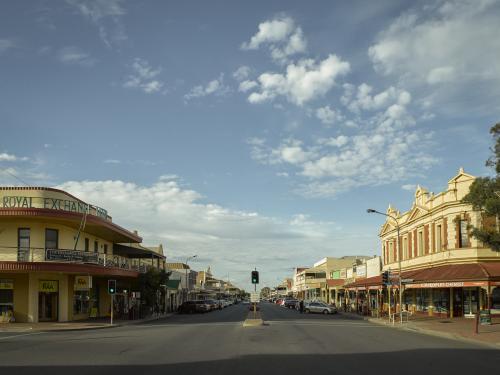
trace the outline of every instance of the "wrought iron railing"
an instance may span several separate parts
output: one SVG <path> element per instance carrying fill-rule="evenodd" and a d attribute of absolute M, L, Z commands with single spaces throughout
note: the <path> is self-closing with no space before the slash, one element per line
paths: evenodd
<path fill-rule="evenodd" d="M 93 264 L 98 265 L 103 267 L 116 268 L 144 273 L 153 268 L 158 268 L 150 264 L 145 263 L 144 260 L 124 257 L 117 255 L 58 248 L 56 249 L 51 249 L 31 247 L 0 247 L 0 261 L 17 262 L 53 262 L 64 263 Z"/>

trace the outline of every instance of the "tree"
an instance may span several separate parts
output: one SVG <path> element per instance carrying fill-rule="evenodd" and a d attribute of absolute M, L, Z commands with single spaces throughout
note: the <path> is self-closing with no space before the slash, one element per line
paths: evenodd
<path fill-rule="evenodd" d="M 483 211 L 483 225 L 478 228 L 471 226 L 471 235 L 496 251 L 500 251 L 500 122 L 491 127 L 490 132 L 495 142 L 494 148 L 491 150 L 493 154 L 486 162 L 486 166 L 490 167 L 495 170 L 495 177 L 487 177 L 477 178 L 472 184 L 468 193 L 461 201 L 472 205 L 473 209 Z"/>
<path fill-rule="evenodd" d="M 139 279 L 139 287 L 141 294 L 141 298 L 145 305 L 153 308 L 158 301 L 158 293 L 162 292 L 164 288 L 161 286 L 166 284 L 170 277 L 171 273 L 164 270 L 158 270 L 154 268 L 150 268 L 147 272 L 140 274 Z"/>

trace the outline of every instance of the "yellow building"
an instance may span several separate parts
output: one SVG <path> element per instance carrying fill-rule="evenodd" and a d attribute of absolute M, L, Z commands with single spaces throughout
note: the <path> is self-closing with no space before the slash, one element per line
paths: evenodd
<path fill-rule="evenodd" d="M 114 308 L 119 317 L 128 318 L 138 313 L 140 294 L 131 289 L 139 274 L 151 267 L 163 268 L 165 259 L 160 248 L 147 248 L 139 245 L 142 240 L 137 233 L 125 229 L 114 223 L 105 209 L 87 203 L 61 190 L 39 187 L 0 187 L 0 321 L 13 320 L 20 322 L 58 321 L 62 322 L 110 315 L 111 298 L 107 290 L 108 280 L 117 280 L 117 291 Z"/>
<path fill-rule="evenodd" d="M 402 214 L 391 206 L 387 211 L 388 217 L 380 232 L 382 247 L 383 270 L 397 274 L 401 265 L 402 277 L 405 281 L 403 292 L 403 308 L 431 315 L 441 314 L 445 316 L 470 316 L 485 308 L 500 308 L 500 254 L 492 250 L 470 235 L 470 226 L 480 227 L 487 219 L 482 212 L 473 210 L 471 206 L 461 202 L 475 178 L 460 169 L 459 173 L 449 181 L 446 190 L 438 194 L 431 193 L 420 187 L 416 189 L 414 202 L 410 210 Z M 396 296 L 390 301 L 399 301 L 397 284 L 391 289 Z M 397 229 L 399 225 L 399 247 L 397 241 Z M 380 284 L 380 278 L 373 281 Z"/>

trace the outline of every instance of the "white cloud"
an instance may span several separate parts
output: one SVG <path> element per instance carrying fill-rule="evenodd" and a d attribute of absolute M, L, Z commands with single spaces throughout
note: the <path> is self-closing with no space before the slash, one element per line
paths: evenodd
<path fill-rule="evenodd" d="M 416 189 L 416 184 L 406 184 L 401 186 L 402 189 L 408 191 L 415 191 Z"/>
<path fill-rule="evenodd" d="M 295 191 L 307 197 L 329 197 L 360 186 L 373 186 L 393 183 L 412 177 L 419 176 L 436 163 L 437 159 L 431 155 L 432 133 L 427 133 L 414 129 L 415 121 L 407 108 L 410 103 L 411 95 L 403 90 L 389 90 L 391 100 L 376 100 L 365 87 L 360 90 L 365 93 L 362 98 L 366 99 L 364 103 L 359 102 L 359 107 L 368 108 L 378 108 L 373 112 L 356 114 L 357 120 L 363 123 L 363 127 L 356 128 L 357 132 L 348 136 L 343 134 L 331 137 L 319 138 L 312 145 L 297 139 L 283 141 L 279 146 L 273 148 L 262 142 L 253 145 L 252 157 L 260 163 L 270 165 L 285 165 L 296 171 L 295 175 L 299 177 Z"/>
<path fill-rule="evenodd" d="M 341 101 L 349 110 L 355 113 L 359 113 L 362 111 L 370 111 L 379 110 L 391 104 L 402 106 L 408 105 L 411 101 L 411 94 L 407 91 L 402 89 L 398 89 L 392 86 L 385 90 L 375 95 L 371 95 L 373 88 L 369 85 L 365 83 L 359 85 L 356 93 L 355 86 L 348 84 L 344 85 L 344 92 Z"/>
<path fill-rule="evenodd" d="M 12 40 L 8 39 L 0 39 L 0 54 L 2 54 L 12 48 L 14 48 L 15 44 Z"/>
<path fill-rule="evenodd" d="M 226 94 L 230 91 L 229 87 L 224 85 L 224 75 L 221 73 L 219 77 L 209 82 L 205 85 L 199 85 L 192 88 L 190 92 L 183 96 L 186 101 L 193 99 L 210 95 L 214 95 L 221 96 Z"/>
<path fill-rule="evenodd" d="M 246 80 L 249 76 L 252 70 L 250 67 L 246 66 L 241 66 L 234 72 L 233 73 L 233 78 L 237 80 L 238 81 L 242 81 Z"/>
<path fill-rule="evenodd" d="M 82 1 L 78 0 L 66 0 L 66 3 L 70 5 L 79 14 L 93 23 L 97 28 L 101 39 L 106 46 L 110 47 L 114 44 L 118 44 L 128 39 L 123 25 L 121 19 L 126 13 L 126 11 L 122 4 L 125 0 L 86 0 Z"/>
<path fill-rule="evenodd" d="M 103 161 L 105 162 L 103 163 L 108 164 L 121 164 L 121 161 L 116 159 L 107 159 Z"/>
<path fill-rule="evenodd" d="M 26 161 L 30 160 L 26 157 L 20 157 L 13 154 L 8 154 L 10 153 L 2 152 L 4 153 L 0 153 L 0 162 L 11 162 Z"/>
<path fill-rule="evenodd" d="M 241 47 L 244 50 L 254 50 L 258 49 L 263 45 L 267 45 L 270 51 L 272 59 L 277 62 L 282 64 L 288 62 L 289 56 L 296 54 L 305 52 L 307 47 L 307 43 L 303 35 L 302 29 L 298 26 L 296 26 L 294 21 L 289 17 L 281 17 L 263 22 L 259 24 L 257 33 L 251 37 L 250 41 L 242 44 Z"/>
<path fill-rule="evenodd" d="M 283 266 L 284 261 L 304 262 L 323 257 L 325 253 L 332 254 L 330 245 L 337 235 L 336 229 L 324 222 L 316 221 L 305 213 L 282 219 L 263 216 L 256 212 L 232 210 L 214 203 L 202 203 L 207 200 L 197 192 L 185 188 L 176 181 L 162 179 L 150 185 L 140 185 L 130 182 L 113 180 L 101 181 L 69 181 L 56 186 L 83 200 L 107 209 L 117 224 L 131 230 L 137 229 L 147 245 L 163 243 L 167 257 L 171 259 L 189 255 L 195 252 L 202 261 L 194 261 L 192 265 L 195 269 L 204 269 L 211 264 L 217 276 L 221 277 L 228 272 L 238 285 L 246 287 L 248 266 L 258 264 L 262 274 L 274 273 Z M 286 258 L 276 255 L 276 249 L 287 249 Z M 342 241 L 336 242 L 340 247 Z"/>
<path fill-rule="evenodd" d="M 336 111 L 327 106 L 316 109 L 316 116 L 322 123 L 327 124 L 333 124 L 339 121 L 343 121 L 343 117 L 339 111 Z"/>
<path fill-rule="evenodd" d="M 251 90 L 260 85 L 257 82 L 249 80 L 245 80 L 245 81 L 240 82 L 239 87 L 239 91 L 242 92 L 246 92 Z"/>
<path fill-rule="evenodd" d="M 318 62 L 311 59 L 301 60 L 297 63 L 292 63 L 287 66 L 285 74 L 273 73 L 266 73 L 262 74 L 258 77 L 259 91 L 251 93 L 248 97 L 249 103 L 259 103 L 270 101 L 279 96 L 283 96 L 289 101 L 299 106 L 324 95 L 336 84 L 335 80 L 340 76 L 347 74 L 350 70 L 350 66 L 348 62 L 343 61 L 335 55 L 330 55 L 325 59 Z"/>
<path fill-rule="evenodd" d="M 97 61 L 95 58 L 93 58 L 87 53 L 83 51 L 79 48 L 74 46 L 70 46 L 59 49 L 58 56 L 59 61 L 65 64 L 72 65 L 78 65 L 88 67 L 94 66 Z"/>
<path fill-rule="evenodd" d="M 499 28 L 500 20 L 500 2 L 493 0 L 450 0 L 439 2 L 432 6 L 417 6 L 412 10 L 403 14 L 378 35 L 368 52 L 376 70 L 382 74 L 394 76 L 409 87 L 418 88 L 422 90 L 433 90 L 434 94 L 433 106 L 444 111 L 450 106 L 449 112 L 456 112 L 466 106 L 468 114 L 477 107 L 489 107 L 490 112 L 499 109 L 498 98 L 500 94 L 497 83 L 500 78 L 500 60 L 497 55 L 500 48 Z"/>
<path fill-rule="evenodd" d="M 140 58 L 136 58 L 132 64 L 133 73 L 129 75 L 123 84 L 123 87 L 128 88 L 132 88 L 139 89 L 144 92 L 148 94 L 159 92 L 163 88 L 164 84 L 158 77 L 162 70 L 160 67 L 154 68 L 145 60 Z"/>

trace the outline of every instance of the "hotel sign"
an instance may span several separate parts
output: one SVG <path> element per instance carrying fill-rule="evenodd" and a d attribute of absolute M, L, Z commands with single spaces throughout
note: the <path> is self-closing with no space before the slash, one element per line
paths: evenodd
<path fill-rule="evenodd" d="M 70 200 L 46 197 L 13 196 L 3 196 L 0 203 L 0 208 L 39 208 L 78 213 L 82 214 L 86 212 L 92 215 L 107 219 L 107 212 L 105 209 L 76 200 Z"/>
<path fill-rule="evenodd" d="M 39 283 L 39 292 L 43 292 L 50 293 L 58 292 L 58 281 L 56 280 L 40 280 Z"/>
<path fill-rule="evenodd" d="M 77 262 L 80 263 L 98 263 L 98 253 L 89 253 L 80 251 L 64 250 L 50 249 L 46 249 L 46 260 L 49 261 Z"/>
<path fill-rule="evenodd" d="M 82 276 L 75 276 L 74 286 L 74 290 L 77 291 L 87 291 L 91 289 L 92 285 L 92 276 L 84 275 Z"/>

